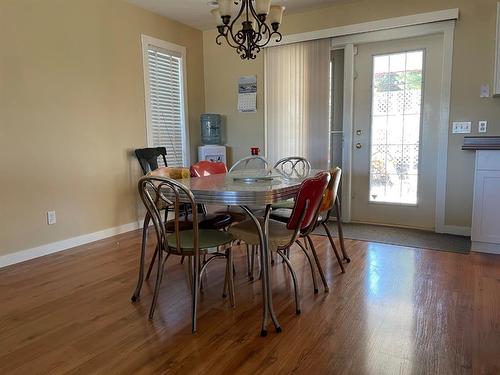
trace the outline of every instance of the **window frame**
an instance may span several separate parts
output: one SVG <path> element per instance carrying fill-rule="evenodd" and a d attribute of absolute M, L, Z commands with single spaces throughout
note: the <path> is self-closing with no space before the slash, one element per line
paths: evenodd
<path fill-rule="evenodd" d="M 181 126 L 183 151 L 182 149 L 183 166 L 190 166 L 190 139 L 188 115 L 187 75 L 186 52 L 186 47 L 169 42 L 142 34 L 141 39 L 143 63 L 145 101 L 146 123 L 146 135 L 148 147 L 154 147 L 152 140 L 152 110 L 150 100 L 151 93 L 149 75 L 149 62 L 148 51 L 150 46 L 154 48 L 181 55 L 182 63 L 181 81 L 180 86 L 182 91 L 181 96 L 181 105 L 182 109 L 181 114 Z"/>
<path fill-rule="evenodd" d="M 368 204 L 409 207 L 419 207 L 421 195 L 422 183 L 421 168 L 423 136 L 424 112 L 424 107 L 426 83 L 427 53 L 426 48 L 414 49 L 397 51 L 372 55 L 371 60 L 371 90 L 370 125 L 369 167 Z M 420 106 L 419 141 L 418 162 L 417 185 L 416 203 L 373 201 L 370 195 L 372 185 L 371 176 L 372 150 L 373 108 L 373 101 L 374 97 L 373 93 L 374 81 L 374 67 L 375 58 L 379 56 L 389 56 L 397 54 L 407 54 L 414 52 L 422 52 L 422 73 Z"/>

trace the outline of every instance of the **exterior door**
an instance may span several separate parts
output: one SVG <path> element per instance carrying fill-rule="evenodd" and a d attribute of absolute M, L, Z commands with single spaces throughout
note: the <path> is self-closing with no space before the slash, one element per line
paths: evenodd
<path fill-rule="evenodd" d="M 435 226 L 436 170 L 443 56 L 442 52 L 443 40 L 442 34 L 423 37 L 360 45 L 355 60 L 356 77 L 354 88 L 354 103 L 351 217 L 353 221 L 421 228 L 433 230 Z"/>

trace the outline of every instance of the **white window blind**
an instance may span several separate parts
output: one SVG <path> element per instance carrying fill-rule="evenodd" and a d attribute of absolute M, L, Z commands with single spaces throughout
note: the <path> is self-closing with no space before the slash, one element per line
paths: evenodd
<path fill-rule="evenodd" d="M 144 51 L 145 57 L 146 91 L 146 98 L 148 110 L 148 142 L 150 147 L 165 147 L 167 151 L 167 164 L 172 167 L 188 165 L 188 149 L 186 137 L 184 91 L 183 52 L 172 51 L 147 43 Z M 159 158 L 159 165 L 163 165 L 163 161 Z"/>

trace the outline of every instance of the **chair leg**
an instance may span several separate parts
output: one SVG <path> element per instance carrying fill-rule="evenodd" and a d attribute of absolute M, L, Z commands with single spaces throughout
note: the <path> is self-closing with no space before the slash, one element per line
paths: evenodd
<path fill-rule="evenodd" d="M 293 280 L 294 288 L 294 292 L 296 307 L 296 314 L 298 315 L 301 313 L 300 300 L 297 277 L 291 263 L 286 255 L 279 250 L 277 252 L 281 257 L 284 263 L 287 265 Z"/>
<path fill-rule="evenodd" d="M 247 271 L 249 278 L 251 275 L 251 267 L 250 256 L 251 258 L 250 249 L 250 245 L 246 244 L 246 255 Z"/>
<path fill-rule="evenodd" d="M 154 252 L 153 256 L 150 262 L 150 263 L 145 279 L 148 280 L 149 280 L 154 264 L 158 253 L 159 247 L 159 245 L 157 245 Z"/>
<path fill-rule="evenodd" d="M 164 263 L 162 257 L 162 251 L 161 248 L 158 254 L 158 259 L 157 274 L 154 292 L 149 314 L 149 319 L 152 320 L 153 318 L 155 309 L 157 302 L 159 291 L 163 275 L 163 269 Z"/>
<path fill-rule="evenodd" d="M 197 308 L 198 304 L 199 286 L 200 273 L 199 270 L 199 259 L 194 256 L 189 258 L 189 263 L 191 271 L 193 276 L 192 295 L 192 333 L 195 333 L 197 329 Z"/>
<path fill-rule="evenodd" d="M 339 264 L 343 274 L 344 272 L 345 274 L 345 268 L 340 258 L 340 256 L 337 249 L 330 231 L 329 232 L 328 226 L 324 223 L 322 223 L 324 229 L 327 234 L 328 237 L 333 250 Z"/>
<path fill-rule="evenodd" d="M 253 276 L 254 271 L 255 257 L 256 247 L 253 245 L 251 245 L 250 252 L 251 252 L 250 261 L 250 272 L 249 277 L 250 281 L 253 281 L 254 279 L 254 274 Z"/>
<path fill-rule="evenodd" d="M 309 242 L 311 250 L 312 253 L 321 278 L 324 285 L 324 288 L 325 292 L 329 292 L 329 288 L 322 268 L 314 245 L 310 236 L 306 236 L 306 238 Z"/>
<path fill-rule="evenodd" d="M 234 280 L 234 273 L 232 272 L 228 272 L 229 277 L 228 280 L 228 286 L 231 306 L 234 308 L 235 306 L 235 301 Z M 233 253 L 231 248 L 230 248 L 226 250 L 227 265 L 226 269 L 232 269 L 234 263 L 233 260 Z"/>
<path fill-rule="evenodd" d="M 313 282 L 314 291 L 315 295 L 319 291 L 318 289 L 315 272 L 314 266 L 311 258 L 308 252 L 302 243 L 298 240 L 296 242 L 302 250 L 306 256 L 308 260 L 311 269 L 311 273 Z M 305 243 L 307 242 L 305 241 L 304 241 Z"/>
<path fill-rule="evenodd" d="M 351 260 L 347 253 L 345 248 L 343 232 L 341 218 L 341 214 L 339 201 L 338 197 L 336 197 L 335 204 L 335 210 L 336 214 L 337 226 L 339 236 L 339 240 L 342 254 L 344 259 L 348 264 Z"/>
<path fill-rule="evenodd" d="M 188 278 L 189 288 L 192 289 L 193 285 L 193 275 L 192 256 L 188 256 Z"/>
<path fill-rule="evenodd" d="M 134 302 L 138 300 L 140 295 L 140 291 L 141 291 L 144 278 L 144 270 L 145 254 L 147 245 L 147 241 L 148 229 L 150 218 L 149 214 L 146 214 L 145 218 L 144 218 L 142 238 L 141 250 L 140 259 L 139 272 L 137 284 L 133 294 L 130 301 Z"/>
<path fill-rule="evenodd" d="M 226 264 L 225 272 L 224 283 L 223 289 L 222 298 L 226 298 L 227 297 L 228 283 L 228 279 L 229 275 L 228 270 L 228 265 Z"/>
<path fill-rule="evenodd" d="M 199 280 L 200 286 L 200 294 L 203 291 L 204 287 L 203 279 L 203 275 L 200 275 L 200 282 Z M 204 260 L 200 259 L 199 263 L 199 269 L 201 270 L 203 265 L 206 260 L 206 256 L 204 255 L 203 259 Z M 205 275 L 206 277 L 206 273 L 205 271 Z"/>

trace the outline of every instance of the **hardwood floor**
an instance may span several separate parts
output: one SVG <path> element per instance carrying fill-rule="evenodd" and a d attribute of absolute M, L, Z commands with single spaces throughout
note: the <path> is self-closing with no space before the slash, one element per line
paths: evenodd
<path fill-rule="evenodd" d="M 133 232 L 0 270 L 0 374 L 95 374 L 206 373 L 279 374 L 296 373 L 321 374 L 500 374 L 500 257 L 476 254 L 464 255 L 347 240 L 347 249 L 353 259 L 342 276 L 325 237 L 314 237 L 331 291 L 314 295 L 308 266 L 303 255 L 295 249 L 291 256 L 301 284 L 302 314 L 295 316 L 292 281 L 281 262 L 273 267 L 274 303 L 284 332 L 277 334 L 272 329 L 266 338 L 260 337 L 261 303 L 260 281 L 248 282 L 243 248 L 236 248 L 236 309 L 231 309 L 228 301 L 221 298 L 224 270 L 223 262 L 213 264 L 209 269 L 200 303 L 198 333 L 192 335 L 190 329 L 190 299 L 185 271 L 176 259 L 169 259 L 154 321 L 147 320 L 153 282 L 145 283 L 140 302 L 133 304 L 129 301 L 136 281 L 140 233 Z"/>

